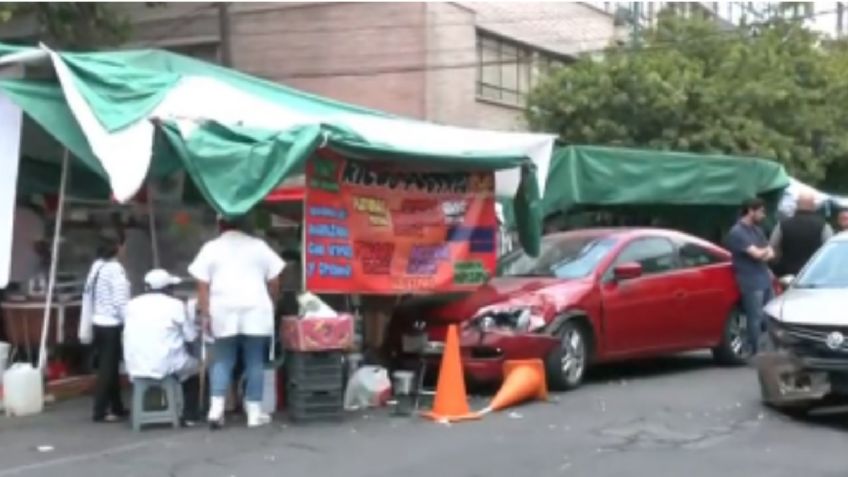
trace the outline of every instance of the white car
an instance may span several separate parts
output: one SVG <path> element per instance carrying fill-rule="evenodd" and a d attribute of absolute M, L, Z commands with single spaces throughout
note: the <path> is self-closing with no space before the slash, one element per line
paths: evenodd
<path fill-rule="evenodd" d="M 769 405 L 788 411 L 806 411 L 832 397 L 848 397 L 848 233 L 842 233 L 832 238 L 820 248 L 797 277 L 783 277 L 780 282 L 785 286 L 784 292 L 766 306 L 769 335 L 773 350 L 757 357 L 757 364 L 763 399 Z"/>

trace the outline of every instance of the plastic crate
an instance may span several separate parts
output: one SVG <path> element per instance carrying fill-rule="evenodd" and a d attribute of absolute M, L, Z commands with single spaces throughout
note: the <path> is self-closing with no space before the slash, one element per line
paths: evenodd
<path fill-rule="evenodd" d="M 309 391 L 342 391 L 344 387 L 343 375 L 342 370 L 322 370 L 300 375 L 286 374 L 287 389 L 292 392 Z"/>
<path fill-rule="evenodd" d="M 333 421 L 342 419 L 344 414 L 343 403 L 343 394 L 341 390 L 335 391 L 297 391 L 289 389 L 287 392 L 287 406 L 289 418 L 296 422 L 306 422 Z"/>
<path fill-rule="evenodd" d="M 337 372 L 342 373 L 344 368 L 344 354 L 340 351 L 328 351 L 324 352 L 287 352 L 285 363 L 287 373 L 296 378 L 308 375 L 314 373 L 326 373 Z"/>

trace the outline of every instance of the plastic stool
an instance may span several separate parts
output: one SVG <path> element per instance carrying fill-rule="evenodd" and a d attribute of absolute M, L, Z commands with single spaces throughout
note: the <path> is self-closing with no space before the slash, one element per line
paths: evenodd
<path fill-rule="evenodd" d="M 138 433 L 143 425 L 154 424 L 170 424 L 175 428 L 179 428 L 183 404 L 183 396 L 181 384 L 175 377 L 167 377 L 161 380 L 148 378 L 133 378 L 132 417 L 132 429 Z M 167 406 L 162 410 L 149 411 L 145 410 L 145 396 L 148 390 L 158 388 L 164 392 Z"/>

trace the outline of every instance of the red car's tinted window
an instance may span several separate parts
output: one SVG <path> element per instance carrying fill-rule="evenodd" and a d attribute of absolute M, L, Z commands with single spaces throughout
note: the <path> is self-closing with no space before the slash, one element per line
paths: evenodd
<path fill-rule="evenodd" d="M 601 237 L 581 236 L 579 237 L 552 237 L 544 239 L 541 245 L 541 251 L 538 257 L 532 257 L 521 252 L 516 253 L 504 259 L 501 266 L 501 275 L 513 277 L 528 276 L 535 276 L 554 277 L 566 279 L 582 278 L 592 273 L 615 246 L 617 239 L 609 237 Z"/>
<path fill-rule="evenodd" d="M 687 268 L 692 268 L 720 263 L 726 261 L 717 255 L 712 251 L 705 248 L 697 244 L 689 242 L 685 242 L 680 245 L 679 249 L 679 253 L 682 267 Z"/>
<path fill-rule="evenodd" d="M 642 267 L 645 274 L 663 273 L 672 270 L 676 267 L 676 262 L 674 246 L 669 240 L 664 238 L 651 237 L 638 239 L 627 246 L 621 253 L 616 261 L 616 265 L 632 262 L 639 263 Z"/>

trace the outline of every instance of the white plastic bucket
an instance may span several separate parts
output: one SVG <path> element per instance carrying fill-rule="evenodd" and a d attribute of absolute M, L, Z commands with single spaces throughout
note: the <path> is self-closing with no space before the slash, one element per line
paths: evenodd
<path fill-rule="evenodd" d="M 43 409 L 44 393 L 42 374 L 28 363 L 17 363 L 8 369 L 3 375 L 4 406 L 6 415 L 11 416 L 23 416 L 40 413 Z"/>

